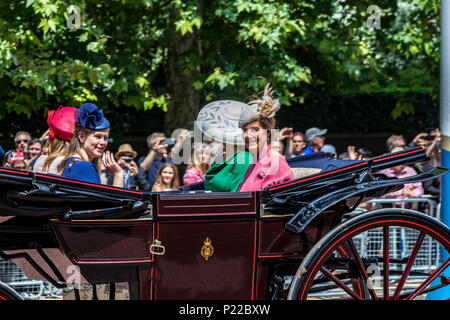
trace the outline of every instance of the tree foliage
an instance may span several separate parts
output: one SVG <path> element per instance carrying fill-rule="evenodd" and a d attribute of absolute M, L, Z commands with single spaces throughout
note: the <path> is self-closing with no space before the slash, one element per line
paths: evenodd
<path fill-rule="evenodd" d="M 374 2 L 370 0 L 298 0 L 107 0 L 20 0 L 12 1 L 0 0 L 0 117 L 15 114 L 45 113 L 60 104 L 77 106 L 86 101 L 93 101 L 110 113 L 117 107 L 132 107 L 145 111 L 158 107 L 170 114 L 168 125 L 190 127 L 200 105 L 215 99 L 244 99 L 261 91 L 266 81 L 270 81 L 277 90 L 277 96 L 284 105 L 300 105 L 312 92 L 343 93 L 412 92 L 410 96 L 400 99 L 392 113 L 393 118 L 414 112 L 415 92 L 429 92 L 438 98 L 440 0 L 379 1 L 381 29 L 370 29 L 367 23 L 372 16 L 367 10 Z M 74 12 L 67 9 L 72 5 L 78 6 L 81 14 L 81 28 L 69 29 L 67 21 L 73 18 Z M 175 120 L 185 114 L 180 122 Z"/>

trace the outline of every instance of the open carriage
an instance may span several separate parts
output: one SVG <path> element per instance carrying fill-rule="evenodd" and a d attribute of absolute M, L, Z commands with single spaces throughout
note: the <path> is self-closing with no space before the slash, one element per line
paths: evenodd
<path fill-rule="evenodd" d="M 200 184 L 183 188 L 176 192 L 162 193 L 141 192 L 65 179 L 60 177 L 0 168 L 0 257 L 18 263 L 30 278 L 49 281 L 58 288 L 79 282 L 93 285 L 102 284 L 128 283 L 130 299 L 306 299 L 334 289 L 342 291 L 340 298 L 365 299 L 412 299 L 449 283 L 443 272 L 449 266 L 449 258 L 431 272 L 414 270 L 413 266 L 424 241 L 432 241 L 437 253 L 447 255 L 450 249 L 450 229 L 430 216 L 408 209 L 384 208 L 354 215 L 353 210 L 363 201 L 402 188 L 402 184 L 433 179 L 446 173 L 448 169 L 438 168 L 406 179 L 393 179 L 376 173 L 382 168 L 425 160 L 424 149 L 416 148 L 363 161 L 342 162 L 319 155 L 300 157 L 289 162 L 292 167 L 314 167 L 320 171 L 258 192 L 210 193 L 203 191 Z M 408 255 L 401 259 L 391 258 L 392 240 L 389 235 L 397 226 L 415 234 L 416 240 Z M 381 232 L 383 241 L 376 258 L 361 255 L 355 239 L 365 232 Z M 0 301 L 20 297 L 9 287 L 0 283 Z M 370 266 L 377 266 L 382 284 L 377 290 L 372 284 Z"/>

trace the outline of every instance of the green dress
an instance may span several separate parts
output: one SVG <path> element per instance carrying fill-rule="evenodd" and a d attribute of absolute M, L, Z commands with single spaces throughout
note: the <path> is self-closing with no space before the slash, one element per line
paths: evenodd
<path fill-rule="evenodd" d="M 206 191 L 219 192 L 236 192 L 243 180 L 245 174 L 249 166 L 253 161 L 251 154 L 246 151 L 243 151 L 236 153 L 221 163 L 213 163 L 209 170 L 205 174 L 204 186 Z"/>

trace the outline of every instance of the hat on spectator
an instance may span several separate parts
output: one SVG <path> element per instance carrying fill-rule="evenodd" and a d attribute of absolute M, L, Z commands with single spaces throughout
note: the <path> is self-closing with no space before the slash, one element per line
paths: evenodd
<path fill-rule="evenodd" d="M 87 129 L 94 130 L 103 130 L 109 128 L 110 125 L 108 120 L 103 116 L 103 110 L 99 109 L 95 104 L 91 103 L 83 103 L 77 111 L 78 116 L 75 123 L 79 123 L 83 127 Z"/>
<path fill-rule="evenodd" d="M 323 145 L 323 146 L 320 151 L 327 153 L 331 153 L 336 154 L 336 150 L 334 146 L 330 144 L 327 144 Z"/>
<path fill-rule="evenodd" d="M 23 154 L 18 150 L 17 149 L 15 153 L 14 151 L 11 155 L 10 162 L 12 164 L 18 161 L 24 161 L 25 159 Z"/>
<path fill-rule="evenodd" d="M 294 134 L 293 132 L 293 137 L 300 136 L 304 141 L 305 137 L 304 134 L 301 132 L 295 132 Z"/>
<path fill-rule="evenodd" d="M 47 123 L 49 127 L 49 138 L 51 142 L 55 136 L 60 139 L 70 141 L 74 136 L 74 130 L 76 114 L 76 108 L 72 107 L 63 107 L 62 105 L 56 110 L 50 110 L 47 117 Z"/>
<path fill-rule="evenodd" d="M 122 144 L 119 148 L 116 154 L 115 153 L 115 158 L 118 159 L 119 159 L 120 156 L 125 153 L 132 153 L 133 155 L 133 159 L 137 156 L 137 152 L 133 150 L 132 146 L 129 144 Z"/>
<path fill-rule="evenodd" d="M 316 127 L 312 127 L 314 128 L 310 128 L 305 132 L 305 136 L 308 143 L 310 143 L 314 138 L 318 136 L 322 136 L 326 134 L 327 133 L 327 129 L 320 129 Z"/>

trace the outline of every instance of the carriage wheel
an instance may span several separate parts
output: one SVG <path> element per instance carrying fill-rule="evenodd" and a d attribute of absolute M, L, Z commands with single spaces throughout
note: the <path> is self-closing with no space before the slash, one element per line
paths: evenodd
<path fill-rule="evenodd" d="M 9 300 L 23 300 L 22 296 L 9 286 L 2 282 L 0 282 L 0 301 Z"/>
<path fill-rule="evenodd" d="M 449 279 L 441 274 L 450 264 L 448 256 L 450 249 L 450 229 L 438 220 L 421 213 L 411 210 L 390 208 L 370 211 L 350 219 L 336 227 L 321 239 L 310 251 L 302 262 L 289 289 L 288 299 L 315 299 L 320 298 L 335 299 L 358 299 L 411 300 L 429 292 L 450 284 Z M 373 238 L 379 239 L 371 242 L 372 248 L 364 247 L 364 243 Z M 440 253 L 447 257 L 443 264 Z M 435 262 L 432 269 L 429 265 L 430 261 Z"/>

